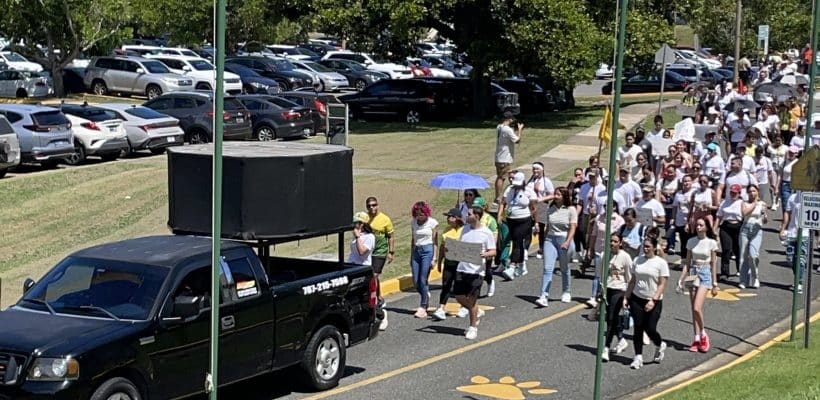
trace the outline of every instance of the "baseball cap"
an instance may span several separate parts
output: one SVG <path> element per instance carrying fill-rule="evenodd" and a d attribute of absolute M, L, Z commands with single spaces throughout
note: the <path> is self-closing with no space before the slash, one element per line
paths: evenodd
<path fill-rule="evenodd" d="M 718 150 L 718 146 L 714 143 L 711 143 L 707 145 L 707 149 L 708 151 L 712 151 L 716 152 Z"/>
<path fill-rule="evenodd" d="M 486 204 L 486 200 L 482 197 L 476 197 L 473 201 L 472 206 L 476 207 L 484 207 Z"/>
<path fill-rule="evenodd" d="M 361 222 L 362 223 L 369 223 L 370 218 L 368 214 L 365 212 L 360 212 L 362 211 L 355 213 L 353 217 L 353 223 Z"/>
<path fill-rule="evenodd" d="M 739 184 L 732 184 L 730 188 L 730 191 L 734 193 L 740 193 L 742 190 L 742 186 Z"/>
<path fill-rule="evenodd" d="M 513 117 L 513 113 L 510 111 L 504 111 L 503 116 L 504 119 L 512 119 Z"/>
<path fill-rule="evenodd" d="M 460 218 L 462 217 L 461 210 L 458 208 L 452 208 L 447 212 L 442 215 L 444 215 L 450 217 L 450 216 L 458 218 Z"/>
<path fill-rule="evenodd" d="M 649 184 L 642 186 L 642 191 L 645 192 L 654 192 L 655 190 L 655 188 L 651 185 L 647 185 Z"/>
<path fill-rule="evenodd" d="M 519 186 L 523 185 L 524 183 L 525 177 L 524 173 L 520 172 L 516 172 L 514 176 L 512 181 L 512 185 Z"/>

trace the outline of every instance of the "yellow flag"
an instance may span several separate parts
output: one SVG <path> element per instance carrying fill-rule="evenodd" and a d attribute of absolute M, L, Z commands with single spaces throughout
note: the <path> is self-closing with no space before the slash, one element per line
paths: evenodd
<path fill-rule="evenodd" d="M 601 125 L 599 129 L 599 140 L 606 142 L 608 146 L 611 140 L 611 136 L 612 114 L 610 106 L 606 106 L 604 113 L 604 116 Z"/>

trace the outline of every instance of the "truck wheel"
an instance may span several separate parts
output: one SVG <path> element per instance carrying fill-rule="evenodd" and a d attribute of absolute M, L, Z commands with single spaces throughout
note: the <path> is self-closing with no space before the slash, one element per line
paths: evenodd
<path fill-rule="evenodd" d="M 8 169 L 0 169 L 0 178 L 6 177 L 5 176 L 7 173 Z"/>
<path fill-rule="evenodd" d="M 322 391 L 337 386 L 345 368 L 346 352 L 342 335 L 336 327 L 329 325 L 325 325 L 314 334 L 307 346 L 301 366 L 305 370 L 307 383 L 311 388 Z"/>
<path fill-rule="evenodd" d="M 104 81 L 100 80 L 101 79 L 97 79 L 93 81 L 92 86 L 92 92 L 97 95 L 102 96 L 106 95 L 108 94 L 108 90 L 107 86 Z"/>
<path fill-rule="evenodd" d="M 127 379 L 118 377 L 107 380 L 94 392 L 90 399 L 91 400 L 140 400 L 141 398 L 140 394 L 135 385 Z"/>
<path fill-rule="evenodd" d="M 78 165 L 85 161 L 86 157 L 86 152 L 83 144 L 76 140 L 75 145 L 75 152 L 70 156 L 65 159 L 66 164 L 74 166 Z"/>
<path fill-rule="evenodd" d="M 149 84 L 146 88 L 146 89 L 145 93 L 149 101 L 150 100 L 151 100 L 162 95 L 163 91 L 160 87 L 154 84 Z"/>

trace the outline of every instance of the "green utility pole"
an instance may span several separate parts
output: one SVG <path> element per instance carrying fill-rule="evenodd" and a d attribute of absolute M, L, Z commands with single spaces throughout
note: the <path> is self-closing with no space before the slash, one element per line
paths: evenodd
<path fill-rule="evenodd" d="M 226 49 L 225 41 L 226 21 L 226 0 L 215 0 L 215 61 L 216 71 L 214 99 L 213 125 L 214 129 L 213 140 L 213 171 L 212 194 L 212 262 L 211 322 L 210 359 L 210 369 L 205 384 L 210 400 L 217 400 L 218 377 L 219 331 L 220 326 L 219 313 L 220 298 L 221 243 L 222 193 L 222 145 L 224 126 L 223 114 L 224 110 L 224 69 Z"/>
<path fill-rule="evenodd" d="M 611 132 L 610 136 L 609 177 L 607 183 L 606 215 L 604 249 L 603 258 L 601 262 L 601 272 L 600 279 L 603 299 L 606 299 L 606 282 L 609 272 L 609 266 L 611 255 L 611 247 L 608 240 L 611 236 L 612 230 L 611 224 L 613 208 L 613 194 L 615 189 L 617 149 L 618 143 L 619 114 L 621 102 L 621 95 L 625 38 L 628 6 L 628 0 L 616 0 L 620 3 L 618 22 L 618 38 L 616 52 L 616 60 L 613 91 L 614 95 L 612 110 Z M 607 317 L 606 300 L 599 303 L 596 364 L 594 388 L 594 400 L 602 399 L 602 355 L 605 345 L 605 330 Z"/>

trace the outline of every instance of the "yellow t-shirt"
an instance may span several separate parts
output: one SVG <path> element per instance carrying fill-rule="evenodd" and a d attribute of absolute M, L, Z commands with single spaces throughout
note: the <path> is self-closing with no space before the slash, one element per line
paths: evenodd
<path fill-rule="evenodd" d="M 371 218 L 370 225 L 373 231 L 375 238 L 375 245 L 371 256 L 386 256 L 389 249 L 389 245 L 387 235 L 393 235 L 394 229 L 391 219 L 383 213 L 379 212 L 376 216 Z"/>

